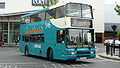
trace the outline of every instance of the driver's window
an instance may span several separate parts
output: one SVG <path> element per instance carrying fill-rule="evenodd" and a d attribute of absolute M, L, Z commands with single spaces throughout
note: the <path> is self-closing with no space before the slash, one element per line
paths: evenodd
<path fill-rule="evenodd" d="M 64 42 L 64 38 L 65 40 L 64 36 L 65 38 L 65 31 L 64 30 L 60 30 L 58 31 L 57 32 L 57 43 L 63 44 Z"/>

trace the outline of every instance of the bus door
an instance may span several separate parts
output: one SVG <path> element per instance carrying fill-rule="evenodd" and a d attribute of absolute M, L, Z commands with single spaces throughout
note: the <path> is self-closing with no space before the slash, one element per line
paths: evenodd
<path fill-rule="evenodd" d="M 58 30 L 56 33 L 56 44 L 54 44 L 54 55 L 55 53 L 54 57 L 58 57 L 59 58 L 63 56 L 61 55 L 63 55 L 65 51 L 64 52 L 65 48 L 65 30 Z"/>
<path fill-rule="evenodd" d="M 56 40 L 55 49 L 58 51 L 63 51 L 65 48 L 65 30 L 58 30 L 57 32 L 57 36 Z"/>

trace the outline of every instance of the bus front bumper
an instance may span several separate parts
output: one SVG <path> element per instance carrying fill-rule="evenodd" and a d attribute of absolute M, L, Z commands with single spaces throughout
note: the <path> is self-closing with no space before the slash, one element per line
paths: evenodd
<path fill-rule="evenodd" d="M 89 59 L 97 57 L 96 56 L 96 54 L 82 54 L 80 55 L 65 55 L 67 56 L 63 59 L 69 60 L 74 59 L 84 59 L 82 58 L 86 59 Z"/>

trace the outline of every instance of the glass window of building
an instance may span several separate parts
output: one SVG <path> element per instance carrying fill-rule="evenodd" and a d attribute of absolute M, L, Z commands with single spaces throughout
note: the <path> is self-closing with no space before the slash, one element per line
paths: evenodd
<path fill-rule="evenodd" d="M 7 43 L 8 39 L 8 23 L 6 22 L 0 22 L 0 39 L 4 42 L 2 43 Z"/>
<path fill-rule="evenodd" d="M 0 9 L 5 9 L 5 2 L 0 2 Z"/>
<path fill-rule="evenodd" d="M 18 41 L 19 39 L 19 31 L 20 23 L 16 22 L 11 22 L 10 25 L 10 41 L 11 43 L 15 43 L 16 38 Z"/>

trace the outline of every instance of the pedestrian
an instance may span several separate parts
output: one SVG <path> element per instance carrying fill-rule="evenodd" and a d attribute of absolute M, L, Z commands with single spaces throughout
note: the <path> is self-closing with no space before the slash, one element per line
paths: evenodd
<path fill-rule="evenodd" d="M 3 43 L 1 39 L 0 41 L 0 45 L 1 47 Z"/>
<path fill-rule="evenodd" d="M 18 42 L 18 39 L 16 39 L 15 42 L 16 46 Z"/>

